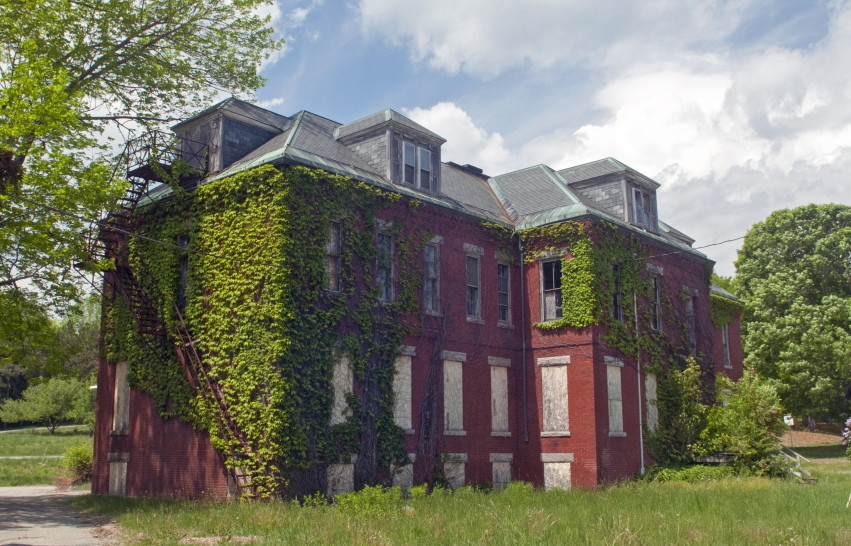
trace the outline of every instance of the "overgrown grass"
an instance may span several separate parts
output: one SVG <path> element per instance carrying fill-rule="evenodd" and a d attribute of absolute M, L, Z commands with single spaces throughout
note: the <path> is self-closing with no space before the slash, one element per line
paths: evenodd
<path fill-rule="evenodd" d="M 45 428 L 29 429 L 0 433 L 0 456 L 32 456 L 61 455 L 70 447 L 87 442 L 92 442 L 88 427 L 81 425 L 76 427 L 57 429 L 55 433 L 51 435 Z"/>
<path fill-rule="evenodd" d="M 25 459 L 21 460 L 9 459 L 0 459 L 0 486 L 50 485 L 55 483 L 62 463 L 62 459 L 41 459 Z"/>
<path fill-rule="evenodd" d="M 360 511 L 357 500 L 349 498 L 343 510 L 338 506 L 301 507 L 288 503 L 235 504 L 98 497 L 75 498 L 73 504 L 86 510 L 110 514 L 142 544 L 175 544 L 186 537 L 253 537 L 254 543 L 267 544 L 299 543 L 308 544 L 465 544 L 482 542 L 500 544 L 802 544 L 851 544 L 851 531 L 845 506 L 851 487 L 851 476 L 829 468 L 818 485 L 802 485 L 792 482 L 759 478 L 732 478 L 706 483 L 634 483 L 595 492 L 574 490 L 545 492 L 517 485 L 502 493 L 482 493 L 469 488 L 406 500 L 389 495 L 379 511 L 373 490 Z"/>

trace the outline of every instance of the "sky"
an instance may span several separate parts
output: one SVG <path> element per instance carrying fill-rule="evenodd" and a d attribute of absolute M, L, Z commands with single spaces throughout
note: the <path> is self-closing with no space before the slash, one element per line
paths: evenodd
<path fill-rule="evenodd" d="M 560 169 L 612 156 L 661 184 L 657 197 L 659 218 L 696 239 L 695 248 L 737 238 L 773 211 L 813 203 L 851 203 L 851 0 L 594 0 L 279 0 L 267 8 L 276 31 L 287 44 L 261 68 L 268 82 L 255 94 L 259 105 L 287 116 L 304 109 L 344 124 L 386 108 L 395 109 L 447 139 L 441 159 L 477 165 L 491 176 L 542 163 Z M 716 262 L 716 273 L 732 276 L 740 239 L 701 250 Z"/>

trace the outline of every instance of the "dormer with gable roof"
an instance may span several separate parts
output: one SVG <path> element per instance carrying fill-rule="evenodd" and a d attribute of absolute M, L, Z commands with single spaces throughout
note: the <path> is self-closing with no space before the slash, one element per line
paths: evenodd
<path fill-rule="evenodd" d="M 403 185 L 436 195 L 440 195 L 441 147 L 446 140 L 406 117 L 391 109 L 387 109 L 357 121 L 337 127 L 334 135 L 337 140 L 351 149 L 374 170 L 395 184 Z"/>
<path fill-rule="evenodd" d="M 195 148 L 207 147 L 208 172 L 213 173 L 220 172 L 281 132 L 290 123 L 288 118 L 235 98 L 229 98 L 175 125 L 171 128 L 181 141 L 184 157 L 198 157 Z"/>
<path fill-rule="evenodd" d="M 656 197 L 656 189 L 660 186 L 657 182 L 612 158 L 601 160 L 557 171 L 586 205 L 605 212 L 634 226 L 652 233 L 659 233 Z"/>

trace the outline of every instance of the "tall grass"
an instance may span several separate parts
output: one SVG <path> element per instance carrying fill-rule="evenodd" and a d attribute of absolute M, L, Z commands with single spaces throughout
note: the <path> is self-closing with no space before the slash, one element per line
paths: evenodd
<path fill-rule="evenodd" d="M 516 485 L 501 493 L 484 493 L 468 488 L 408 500 L 390 497 L 380 510 L 368 509 L 358 510 L 356 499 L 348 499 L 343 510 L 340 506 L 301 507 L 291 503 L 241 504 L 85 497 L 73 500 L 78 507 L 113 515 L 121 526 L 140 537 L 142 543 L 175 544 L 186 537 L 222 537 L 264 544 L 468 544 L 473 543 L 516 544 L 851 544 L 850 510 L 844 509 L 851 487 L 851 475 L 829 470 L 817 486 L 759 478 L 733 478 L 707 483 L 635 483 L 599 491 L 542 491 Z M 374 490 L 362 506 L 375 507 Z"/>
<path fill-rule="evenodd" d="M 13 486 L 42 485 L 50 485 L 55 483 L 62 461 L 61 459 L 39 459 L 16 460 L 10 459 L 0 459 L 0 486 L 4 487 Z"/>

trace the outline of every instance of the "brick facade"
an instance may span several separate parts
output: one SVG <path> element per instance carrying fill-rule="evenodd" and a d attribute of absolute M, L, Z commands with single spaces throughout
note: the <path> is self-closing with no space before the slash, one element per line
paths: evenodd
<path fill-rule="evenodd" d="M 434 202 L 426 202 L 415 215 L 402 202 L 379 212 L 379 221 L 403 220 L 406 231 L 433 234 L 432 244 L 439 246 L 439 306 L 436 312 L 423 312 L 405 319 L 418 325 L 418 334 L 402 340 L 402 365 L 410 367 L 410 419 L 405 442 L 406 451 L 414 456 L 413 468 L 387 477 L 387 483 L 420 482 L 439 466 L 451 484 L 493 482 L 497 487 L 509 480 L 525 480 L 539 486 L 591 488 L 635 475 L 647 461 L 642 450 L 642 423 L 647 420 L 646 377 L 641 360 L 605 346 L 605 326 L 543 330 L 532 326 L 542 320 L 541 262 L 524 263 L 514 237 L 511 248 L 498 248 L 482 224 L 483 218 Z M 132 389 L 127 434 L 112 431 L 116 386 L 116 364 L 102 359 L 99 368 L 93 492 L 170 497 L 228 497 L 228 478 L 220 456 L 213 450 L 207 435 L 175 419 L 165 420 L 157 414 L 150 396 Z M 660 331 L 674 339 L 682 339 L 684 322 L 694 315 L 694 350 L 708 370 L 740 378 L 742 359 L 739 318 L 727 327 L 731 363 L 725 368 L 720 331 L 709 319 L 709 259 L 657 236 L 622 226 L 618 228 L 639 237 L 650 255 L 648 274 L 657 275 L 663 301 Z M 434 450 L 417 453 L 423 425 L 423 404 L 430 375 L 433 381 L 461 381 L 437 399 Z M 624 182 L 610 177 L 597 186 L 579 184 L 576 189 L 585 199 L 595 201 L 608 214 L 624 216 Z M 386 135 L 351 143 L 351 149 L 376 170 L 390 160 Z M 471 254 L 479 258 L 480 315 L 467 317 L 465 264 Z M 509 321 L 499 320 L 498 263 L 509 266 Z M 351 465 L 338 464 L 327 470 L 337 487 L 351 483 Z M 577 219 L 589 223 L 609 220 L 586 215 Z M 483 176 L 470 181 L 487 184 Z M 636 305 L 647 306 L 648 302 L 636 299 Z M 633 306 L 631 293 L 624 301 Z"/>

